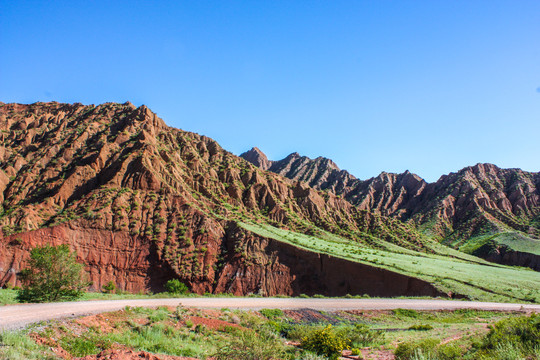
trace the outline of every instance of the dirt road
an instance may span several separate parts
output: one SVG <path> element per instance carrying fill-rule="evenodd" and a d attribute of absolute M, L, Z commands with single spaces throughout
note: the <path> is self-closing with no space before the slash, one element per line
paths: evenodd
<path fill-rule="evenodd" d="M 186 307 L 205 308 L 254 309 L 268 308 L 291 309 L 298 309 L 307 308 L 325 311 L 346 310 L 384 310 L 402 308 L 421 310 L 451 310 L 467 308 L 480 310 L 540 312 L 540 305 L 524 304 L 514 304 L 464 301 L 438 300 L 392 299 L 326 299 L 282 298 L 170 298 L 168 299 L 148 299 L 126 300 L 93 301 L 35 304 L 9 305 L 0 307 L 0 330 L 20 329 L 32 323 L 55 319 L 66 318 L 122 309 L 127 306 L 138 307 L 174 306 L 182 305 Z"/>

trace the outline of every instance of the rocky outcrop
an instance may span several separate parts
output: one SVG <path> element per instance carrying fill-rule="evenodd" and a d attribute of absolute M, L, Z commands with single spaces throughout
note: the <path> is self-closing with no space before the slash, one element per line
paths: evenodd
<path fill-rule="evenodd" d="M 489 261 L 506 265 L 527 267 L 540 272 L 540 255 L 524 252 L 512 250 L 507 246 L 498 244 L 493 241 L 491 241 L 481 246 L 473 252 L 473 255 L 481 257 Z"/>
<path fill-rule="evenodd" d="M 85 264 L 85 269 L 92 284 L 90 289 L 99 290 L 110 281 L 115 282 L 120 289 L 133 292 L 144 289 L 161 290 L 163 288 L 154 288 L 153 285 L 162 283 L 174 275 L 168 264 L 160 260 L 156 247 L 151 246 L 150 242 L 142 236 L 131 236 L 125 232 L 114 232 L 105 230 L 87 229 L 62 225 L 9 236 L 0 243 L 0 272 L 3 276 L 0 280 L 2 284 L 20 285 L 16 280 L 16 274 L 23 268 L 31 249 L 37 246 L 68 244 L 77 255 L 79 261 Z"/>

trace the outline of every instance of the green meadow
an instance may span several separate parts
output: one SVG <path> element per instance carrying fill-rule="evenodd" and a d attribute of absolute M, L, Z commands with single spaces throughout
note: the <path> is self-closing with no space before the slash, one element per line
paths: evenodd
<path fill-rule="evenodd" d="M 316 237 L 277 228 L 268 225 L 252 223 L 238 223 L 245 229 L 261 236 L 269 238 L 311 251 L 325 254 L 385 269 L 424 280 L 433 284 L 441 291 L 463 295 L 472 300 L 485 301 L 516 302 L 540 302 L 540 273 L 524 268 L 505 266 L 487 262 L 481 259 L 428 240 L 425 244 L 433 253 L 422 253 L 380 241 L 378 249 L 364 247 L 350 240 L 327 233 Z"/>

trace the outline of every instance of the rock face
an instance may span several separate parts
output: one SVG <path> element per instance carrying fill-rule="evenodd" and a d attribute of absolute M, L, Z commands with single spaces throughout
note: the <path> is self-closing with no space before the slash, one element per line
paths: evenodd
<path fill-rule="evenodd" d="M 540 255 L 520 251 L 516 251 L 503 244 L 498 244 L 494 241 L 490 241 L 476 249 L 473 253 L 475 255 L 483 258 L 489 261 L 507 265 L 515 265 L 524 267 L 528 267 L 536 271 L 540 271 Z"/>
<path fill-rule="evenodd" d="M 411 222 L 442 240 L 466 239 L 484 232 L 498 232 L 513 229 L 536 238 L 540 237 L 540 173 L 531 173 L 516 169 L 501 169 L 491 164 L 478 164 L 444 176 L 434 183 L 428 183 L 418 176 L 407 171 L 401 174 L 382 173 L 376 177 L 363 181 L 340 169 L 329 159 L 322 158 L 310 159 L 294 153 L 279 161 L 269 161 L 257 148 L 257 159 L 265 159 L 266 168 L 288 178 L 305 182 L 315 189 L 328 190 L 343 197 L 357 208 Z M 255 158 L 252 150 L 240 156 L 250 161 Z"/>
<path fill-rule="evenodd" d="M 17 283 L 17 273 L 24 265 L 30 248 L 43 244 L 69 244 L 84 264 L 96 290 L 111 280 L 123 291 L 161 290 L 165 281 L 171 278 L 182 279 L 195 293 L 216 292 L 280 294 L 319 293 L 331 295 L 347 292 L 377 295 L 430 295 L 437 291 L 429 284 L 391 272 L 298 250 L 247 231 L 237 225 L 238 221 L 259 222 L 311 234 L 324 230 L 354 239 L 366 247 L 374 237 L 412 249 L 424 251 L 419 233 L 399 221 L 363 210 L 330 192 L 318 191 L 304 184 L 258 168 L 224 150 L 213 139 L 169 127 L 145 106 L 136 107 L 129 103 L 98 105 L 52 103 L 25 104 L 0 104 L 0 202 L 2 206 L 0 214 L 0 285 Z M 346 278 L 344 270 L 365 274 L 365 280 L 352 282 Z M 264 168 L 271 164 L 254 149 L 252 159 Z"/>

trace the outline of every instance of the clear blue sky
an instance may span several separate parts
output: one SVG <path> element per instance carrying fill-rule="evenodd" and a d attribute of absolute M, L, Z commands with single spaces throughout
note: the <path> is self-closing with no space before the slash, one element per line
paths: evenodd
<path fill-rule="evenodd" d="M 503 167 L 519 167 L 531 171 L 540 171 L 540 1 L 530 1 L 416 1 L 117 1 L 0 1 L 0 101 L 28 103 L 40 101 L 81 102 L 87 104 L 113 101 L 147 105 L 170 125 L 212 137 L 236 155 L 256 145 L 272 159 L 279 159 L 294 151 L 312 157 L 331 157 L 338 165 L 364 180 L 383 171 L 401 172 L 407 169 L 433 182 L 441 175 L 480 162 L 491 162 Z"/>

